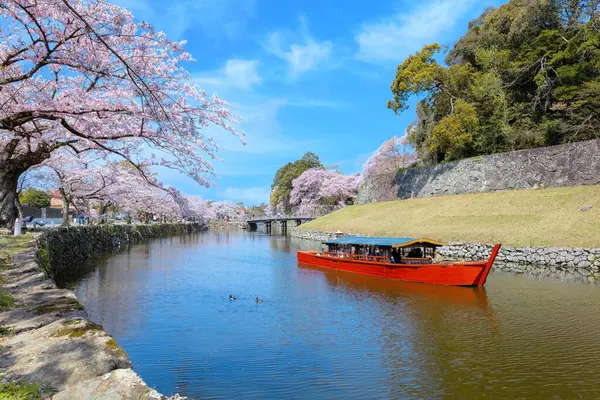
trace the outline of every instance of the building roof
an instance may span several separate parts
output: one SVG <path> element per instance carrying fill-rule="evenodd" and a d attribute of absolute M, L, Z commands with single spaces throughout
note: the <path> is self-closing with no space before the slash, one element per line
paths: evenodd
<path fill-rule="evenodd" d="M 369 237 L 345 236 L 323 242 L 327 244 L 370 246 L 395 247 L 395 248 L 421 245 L 432 246 L 442 246 L 444 243 L 425 238 L 402 238 L 380 237 Z"/>

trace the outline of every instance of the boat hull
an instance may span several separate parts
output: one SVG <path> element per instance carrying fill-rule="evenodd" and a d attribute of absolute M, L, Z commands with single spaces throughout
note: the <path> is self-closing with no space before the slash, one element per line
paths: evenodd
<path fill-rule="evenodd" d="M 487 262 L 467 262 L 460 264 L 391 264 L 387 263 L 348 259 L 344 257 L 336 257 L 321 255 L 317 252 L 299 251 L 297 255 L 298 263 L 313 266 L 327 268 L 395 280 L 442 285 L 465 286 L 483 286 L 495 257 L 495 253 Z"/>

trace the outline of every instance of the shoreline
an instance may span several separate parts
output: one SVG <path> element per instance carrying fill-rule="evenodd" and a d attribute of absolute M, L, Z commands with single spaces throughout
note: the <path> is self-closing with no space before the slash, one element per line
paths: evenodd
<path fill-rule="evenodd" d="M 94 254 L 115 249 L 124 244 L 130 244 L 154 237 L 162 237 L 207 229 L 199 224 L 166 224 L 140 227 L 134 226 L 118 228 L 102 226 L 61 228 L 39 234 L 28 234 L 20 239 L 1 237 L 7 243 L 13 240 L 14 248 L 9 245 L 0 248 L 0 282 L 2 286 L 0 293 L 0 364 L 2 381 L 14 388 L 32 391 L 38 399 L 51 396 L 55 400 L 94 398 L 108 398 L 172 400 L 186 399 L 177 394 L 166 396 L 149 387 L 135 372 L 127 355 L 110 334 L 104 331 L 102 326 L 92 321 L 72 290 L 58 288 L 55 279 L 57 273 Z M 87 241 L 86 245 L 76 246 L 77 241 Z M 56 263 L 70 259 L 69 264 L 61 265 Z"/>
<path fill-rule="evenodd" d="M 498 254 L 493 270 L 520 275 L 557 279 L 564 281 L 585 282 L 594 284 L 600 282 L 600 248 L 567 248 L 536 246 L 527 246 L 521 247 L 503 246 Z M 487 259 L 492 248 L 492 244 L 464 242 L 451 242 L 439 248 L 440 254 L 451 259 L 478 260 Z M 292 228 L 291 237 L 301 239 L 319 241 L 324 241 L 335 238 L 335 233 L 330 231 L 311 230 Z M 368 236 L 349 232 L 347 235 Z"/>

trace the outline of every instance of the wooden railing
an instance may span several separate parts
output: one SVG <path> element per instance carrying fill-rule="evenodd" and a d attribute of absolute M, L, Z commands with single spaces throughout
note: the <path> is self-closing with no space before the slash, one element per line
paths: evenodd
<path fill-rule="evenodd" d="M 431 264 L 432 262 L 433 261 L 429 258 L 415 258 L 403 257 L 401 263 L 404 264 Z"/>
<path fill-rule="evenodd" d="M 330 252 L 322 252 L 321 254 L 326 257 L 343 259 L 357 261 L 367 261 L 385 263 L 390 263 L 389 259 L 385 256 L 364 255 L 358 254 L 353 254 Z"/>
<path fill-rule="evenodd" d="M 333 252 L 322 252 L 317 254 L 319 255 L 332 258 L 348 260 L 359 261 L 366 261 L 384 263 L 392 264 L 390 259 L 386 256 L 363 255 L 361 254 L 352 254 Z M 405 265 L 416 264 L 420 265 L 425 264 L 432 264 L 432 260 L 429 258 L 413 258 L 403 257 L 399 263 L 397 262 L 394 264 L 401 264 Z M 453 261 L 449 260 L 445 260 L 439 263 L 452 263 Z"/>

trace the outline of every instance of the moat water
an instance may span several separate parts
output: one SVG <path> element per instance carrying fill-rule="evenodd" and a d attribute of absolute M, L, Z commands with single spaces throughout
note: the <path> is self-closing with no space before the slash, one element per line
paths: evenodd
<path fill-rule="evenodd" d="M 283 237 L 241 232 L 219 233 L 207 232 L 193 235 L 154 240 L 89 260 L 83 275 L 70 283 L 94 322 L 102 323 L 129 355 L 135 370 L 148 384 L 165 394 L 175 393 L 201 399 L 310 399 L 478 399 L 545 399 L 600 398 L 600 286 L 496 274 L 492 272 L 484 289 L 449 287 L 404 283 L 315 268 L 297 267 L 295 251 L 319 245 Z M 265 301 L 256 304 L 256 296 Z M 238 300 L 228 300 L 230 293 Z"/>

